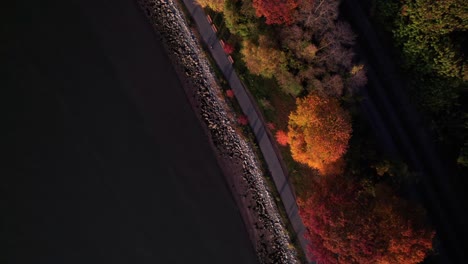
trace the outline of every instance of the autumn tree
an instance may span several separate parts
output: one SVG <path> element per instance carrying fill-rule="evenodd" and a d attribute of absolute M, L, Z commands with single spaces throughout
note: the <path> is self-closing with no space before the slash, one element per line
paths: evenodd
<path fill-rule="evenodd" d="M 312 41 L 312 35 L 310 31 L 305 30 L 301 27 L 297 25 L 291 25 L 293 26 L 285 27 L 281 28 L 280 34 L 280 38 L 283 46 L 293 51 L 295 56 L 299 59 L 301 59 L 308 63 L 312 62 L 318 49 Z"/>
<path fill-rule="evenodd" d="M 281 67 L 285 67 L 286 63 L 286 57 L 284 52 L 269 46 L 267 38 L 265 36 L 261 36 L 259 40 L 259 44 L 257 45 L 249 41 L 244 41 L 242 46 L 241 53 L 247 67 L 251 73 L 263 76 L 269 78 L 273 77 L 276 72 L 278 72 Z"/>
<path fill-rule="evenodd" d="M 230 32 L 239 36 L 245 39 L 256 39 L 259 34 L 259 20 L 255 13 L 255 11 L 252 7 L 252 0 L 244 0 L 241 2 L 233 0 L 226 0 L 225 3 L 224 11 L 223 13 L 226 25 Z"/>
<path fill-rule="evenodd" d="M 253 6 L 256 11 L 256 15 L 259 17 L 263 16 L 266 20 L 266 24 L 291 24 L 293 21 L 291 14 L 298 5 L 299 0 L 253 0 Z"/>
<path fill-rule="evenodd" d="M 307 65 L 309 66 L 303 68 L 303 69 L 299 70 L 298 76 L 303 82 L 305 81 L 309 84 L 305 87 L 309 90 L 314 90 L 313 88 L 317 83 L 316 84 L 316 79 L 321 77 L 329 73 L 327 70 L 322 67 L 318 67 L 314 65 Z"/>
<path fill-rule="evenodd" d="M 228 43 L 225 43 L 223 47 L 224 50 L 226 54 L 231 54 L 234 50 L 234 46 Z"/>
<path fill-rule="evenodd" d="M 378 184 L 369 188 L 358 182 L 341 177 L 337 179 L 332 177 L 324 178 L 314 186 L 313 193 L 303 200 L 299 200 L 300 215 L 307 229 L 306 237 L 310 242 L 309 253 L 319 263 L 358 263 L 362 264 L 387 263 L 394 263 L 415 264 L 421 262 L 431 250 L 434 232 L 424 224 L 424 213 L 423 209 L 399 198 L 385 184 Z"/>
<path fill-rule="evenodd" d="M 322 97 L 315 94 L 311 94 L 306 97 L 297 99 L 297 109 L 289 115 L 288 134 L 292 157 L 297 161 L 308 165 L 313 168 L 322 169 L 324 165 L 336 161 L 346 152 L 352 129 L 350 117 L 348 113 L 341 108 L 338 100 L 334 98 Z"/>
<path fill-rule="evenodd" d="M 228 89 L 227 91 L 226 89 L 226 95 L 227 97 L 232 99 L 233 98 L 235 97 L 234 91 L 232 89 Z"/>
<path fill-rule="evenodd" d="M 275 73 L 275 77 L 277 80 L 283 92 L 295 96 L 299 95 L 299 94 L 303 89 L 303 88 L 298 78 L 295 76 L 290 72 L 283 68 L 279 68 L 279 70 Z"/>
<path fill-rule="evenodd" d="M 335 40 L 341 44 L 351 46 L 355 44 L 356 36 L 352 30 L 352 29 L 349 23 L 341 21 L 338 21 L 332 30 L 332 34 Z"/>
<path fill-rule="evenodd" d="M 308 42 L 305 42 L 301 43 L 301 49 L 295 53 L 299 56 L 298 57 L 303 59 L 308 62 L 312 62 L 315 57 L 318 50 L 318 48 L 313 44 Z"/>
<path fill-rule="evenodd" d="M 316 56 L 316 63 L 326 68 L 330 71 L 337 72 L 345 72 L 349 70 L 352 66 L 352 60 L 354 56 L 354 52 L 350 48 L 343 45 L 335 40 L 333 33 L 327 33 L 321 40 L 319 47 L 319 51 Z"/>
<path fill-rule="evenodd" d="M 348 75 L 353 63 L 354 53 L 351 48 L 355 42 L 356 37 L 348 23 L 338 20 L 338 7 L 339 1 L 332 0 L 328 1 L 316 0 L 318 1 L 301 1 L 298 8 L 294 13 L 295 20 L 293 25 L 281 28 L 280 37 L 282 45 L 289 50 L 294 57 L 287 60 L 294 62 L 295 66 L 288 65 L 289 70 L 295 73 L 303 86 L 308 90 L 313 91 L 317 91 L 323 94 L 334 96 L 341 96 L 345 90 L 344 81 Z M 349 83 L 356 84 L 362 79 L 352 78 L 358 80 Z M 363 77 L 361 72 L 358 77 Z"/>
<path fill-rule="evenodd" d="M 311 34 L 306 35 L 307 33 L 308 32 L 304 30 L 304 28 L 298 25 L 290 25 L 292 26 L 285 27 L 281 27 L 280 30 L 280 34 L 279 36 L 281 41 L 285 47 L 293 49 L 297 49 L 298 45 L 299 44 L 303 41 L 310 40 L 312 36 Z"/>
<path fill-rule="evenodd" d="M 244 41 L 241 53 L 247 67 L 251 73 L 263 76 L 263 77 L 270 78 L 275 77 L 279 84 L 282 90 L 286 93 L 296 96 L 303 90 L 302 86 L 298 78 L 287 69 L 288 65 L 288 61 L 285 53 L 275 47 L 274 43 L 265 36 L 259 36 L 258 46 L 249 41 Z"/>
<path fill-rule="evenodd" d="M 341 76 L 337 74 L 333 74 L 325 77 L 322 82 L 322 92 L 327 95 L 329 96 L 333 96 L 339 98 L 343 93 L 344 86 L 343 81 Z"/>
<path fill-rule="evenodd" d="M 199 4 L 203 7 L 208 7 L 213 10 L 217 12 L 223 12 L 224 8 L 224 0 L 197 0 L 198 4 Z"/>
<path fill-rule="evenodd" d="M 243 126 L 247 125 L 248 123 L 248 117 L 244 115 L 240 115 L 237 119 L 238 124 L 239 124 Z"/>
<path fill-rule="evenodd" d="M 279 145 L 280 144 L 282 146 L 287 146 L 289 140 L 288 136 L 286 132 L 282 130 L 278 130 L 275 135 L 275 137 Z"/>
<path fill-rule="evenodd" d="M 335 21 L 338 17 L 339 9 L 338 9 L 340 1 L 338 0 L 317 0 L 315 1 L 300 1 L 299 5 L 294 14 L 293 15 L 296 23 L 301 25 L 306 28 L 310 29 L 316 34 L 320 35 L 327 31 L 334 26 Z"/>

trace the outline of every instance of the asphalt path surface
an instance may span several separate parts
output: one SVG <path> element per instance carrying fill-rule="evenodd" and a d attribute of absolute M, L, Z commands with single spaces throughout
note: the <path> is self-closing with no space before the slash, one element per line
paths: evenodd
<path fill-rule="evenodd" d="M 159 39 L 135 2 L 131 0 L 64 0 L 60 1 L 10 1 L 10 7 L 2 8 L 2 74 L 3 106 L 7 106 L 4 122 L 6 163 L 1 172 L 2 249 L 0 263 L 258 263 L 245 228 L 205 134 L 189 103 Z"/>

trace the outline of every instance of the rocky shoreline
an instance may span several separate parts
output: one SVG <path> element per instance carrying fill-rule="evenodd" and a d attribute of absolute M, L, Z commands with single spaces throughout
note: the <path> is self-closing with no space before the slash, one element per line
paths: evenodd
<path fill-rule="evenodd" d="M 190 31 L 183 15 L 176 4 L 171 0 L 137 0 L 142 9 L 161 38 L 187 93 L 189 99 L 197 115 L 202 122 L 216 152 L 220 165 L 223 170 L 246 226 L 258 257 L 260 263 L 299 263 L 296 250 L 291 245 L 289 236 L 285 229 L 272 196 L 269 191 L 264 178 L 264 174 L 260 168 L 259 161 L 254 152 L 253 147 L 238 131 L 233 112 L 228 106 L 221 94 L 221 89 L 215 80 L 213 72 L 195 37 Z"/>

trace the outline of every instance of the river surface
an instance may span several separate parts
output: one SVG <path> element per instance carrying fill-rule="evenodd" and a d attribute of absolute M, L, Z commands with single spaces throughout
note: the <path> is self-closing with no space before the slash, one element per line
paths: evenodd
<path fill-rule="evenodd" d="M 7 167 L 1 178 L 2 211 L 2 238 L 6 243 L 1 256 L 3 263 L 256 263 L 256 257 L 244 226 L 207 139 L 189 103 L 159 39 L 133 0 L 32 1 L 12 1 L 13 9 L 3 9 L 2 65 L 7 69 L 2 71 L 3 99 L 8 107 L 6 120 L 8 149 Z"/>

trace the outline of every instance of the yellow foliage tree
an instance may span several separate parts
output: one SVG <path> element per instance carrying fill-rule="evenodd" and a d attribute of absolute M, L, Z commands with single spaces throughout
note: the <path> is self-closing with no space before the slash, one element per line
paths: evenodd
<path fill-rule="evenodd" d="M 223 12 L 224 10 L 224 0 L 197 0 L 198 3 L 203 7 L 208 7 L 213 10 L 217 12 Z"/>
<path fill-rule="evenodd" d="M 243 46 L 241 50 L 242 55 L 247 67 L 251 73 L 263 76 L 269 78 L 273 77 L 280 69 L 286 65 L 286 55 L 281 51 L 270 46 L 266 37 L 261 35 L 259 39 L 259 44 L 257 45 L 249 41 L 244 41 Z"/>

